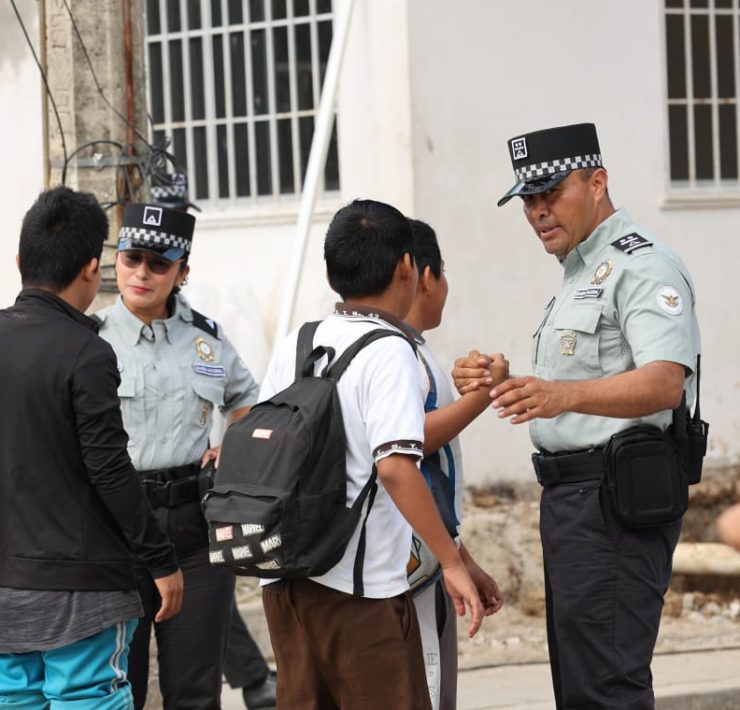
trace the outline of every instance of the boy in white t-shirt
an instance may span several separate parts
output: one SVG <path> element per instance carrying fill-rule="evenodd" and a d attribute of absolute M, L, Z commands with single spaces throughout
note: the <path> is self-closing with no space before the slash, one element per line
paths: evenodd
<path fill-rule="evenodd" d="M 416 297 L 404 320 L 413 329 L 421 357 L 425 363 L 430 387 L 425 404 L 426 415 L 425 424 L 424 460 L 421 465 L 422 473 L 431 479 L 435 468 L 443 473 L 445 478 L 437 478 L 434 484 L 443 490 L 447 511 L 454 516 L 450 526 L 455 527 L 461 556 L 478 590 L 485 615 L 492 615 L 502 607 L 503 598 L 495 580 L 476 563 L 460 540 L 459 534 L 464 486 L 461 453 L 458 434 L 491 404 L 487 389 L 481 388 L 458 398 L 447 376 L 437 362 L 421 334 L 440 325 L 448 291 L 448 285 L 435 232 L 429 225 L 419 220 L 410 219 L 414 242 L 414 255 L 419 276 Z M 433 710 L 454 710 L 456 706 L 457 682 L 457 643 L 456 622 L 452 602 L 440 577 L 438 562 L 426 545 L 414 535 L 412 558 L 409 565 L 409 578 L 420 627 L 428 684 Z M 508 377 L 508 363 L 501 353 L 492 356 L 490 373 L 495 385 Z"/>
<path fill-rule="evenodd" d="M 324 249 L 329 284 L 342 298 L 335 311 L 318 326 L 313 343 L 334 348 L 337 357 L 364 333 L 381 327 L 399 331 L 403 336 L 378 339 L 358 353 L 337 385 L 347 439 L 336 444 L 346 450 L 347 504 L 351 505 L 377 465 L 379 487 L 366 523 L 366 551 L 362 570 L 363 596 L 353 596 L 353 569 L 359 534 L 359 525 L 340 563 L 318 578 L 279 581 L 263 586 L 263 601 L 277 666 L 277 706 L 292 710 L 426 710 L 430 708 L 417 619 L 408 590 L 406 572 L 412 525 L 441 562 L 447 588 L 460 615 L 471 609 L 470 636 L 478 630 L 484 614 L 479 595 L 454 542 L 444 527 L 428 487 L 418 468 L 424 437 L 424 399 L 428 384 L 414 350 L 413 337 L 402 322 L 415 296 L 418 276 L 413 257 L 413 238 L 409 222 L 398 210 L 382 202 L 358 200 L 338 211 L 328 229 Z M 264 400 L 293 383 L 297 330 L 278 345 L 263 382 L 260 399 Z M 327 364 L 323 359 L 316 364 L 317 373 Z"/>

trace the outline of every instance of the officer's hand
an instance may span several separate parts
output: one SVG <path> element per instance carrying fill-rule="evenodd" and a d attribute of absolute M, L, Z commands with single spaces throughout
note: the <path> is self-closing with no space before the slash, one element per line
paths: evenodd
<path fill-rule="evenodd" d="M 459 358 L 455 360 L 452 376 L 456 388 L 461 395 L 479 388 L 493 385 L 493 380 L 488 369 L 491 363 L 491 357 L 478 351 L 474 350 L 469 353 L 467 357 Z"/>
<path fill-rule="evenodd" d="M 471 639 L 479 629 L 483 619 L 483 608 L 476 588 L 462 560 L 458 557 L 456 562 L 448 567 L 443 567 L 443 576 L 447 590 L 451 597 L 458 616 L 464 616 L 466 607 L 471 611 L 471 617 L 468 634 Z"/>
<path fill-rule="evenodd" d="M 201 468 L 204 468 L 208 463 L 208 462 L 214 460 L 216 469 L 218 467 L 220 456 L 220 446 L 218 446 L 207 449 L 203 455 L 201 461 Z"/>
<path fill-rule="evenodd" d="M 155 622 L 160 622 L 172 617 L 179 613 L 181 609 L 183 596 L 183 576 L 179 569 L 174 573 L 161 578 L 153 579 L 161 598 L 161 605 L 155 617 Z"/>
<path fill-rule="evenodd" d="M 544 380 L 531 376 L 509 378 L 491 390 L 492 406 L 497 410 L 499 418 L 506 418 L 511 417 L 511 424 L 517 424 L 524 423 L 536 418 L 551 418 L 569 410 L 565 396 L 567 383 Z"/>

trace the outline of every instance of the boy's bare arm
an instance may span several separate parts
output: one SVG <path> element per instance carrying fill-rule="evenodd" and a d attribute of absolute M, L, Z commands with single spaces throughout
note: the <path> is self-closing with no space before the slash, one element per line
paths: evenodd
<path fill-rule="evenodd" d="M 412 457 L 402 454 L 393 454 L 382 459 L 377 463 L 378 477 L 399 510 L 416 532 L 424 541 L 439 561 L 442 568 L 446 585 L 455 605 L 458 615 L 464 615 L 466 606 L 471 610 L 471 620 L 468 633 L 471 638 L 479 629 L 483 616 L 483 609 L 478 592 L 459 554 L 456 546 L 442 522 L 428 486 Z"/>
<path fill-rule="evenodd" d="M 491 383 L 490 387 L 479 388 L 468 392 L 451 404 L 429 413 L 425 416 L 424 447 L 424 454 L 427 455 L 439 449 L 455 437 L 490 405 L 491 401 L 489 395 L 489 390 L 502 382 L 509 376 L 509 363 L 500 352 L 491 356 L 489 368 Z"/>

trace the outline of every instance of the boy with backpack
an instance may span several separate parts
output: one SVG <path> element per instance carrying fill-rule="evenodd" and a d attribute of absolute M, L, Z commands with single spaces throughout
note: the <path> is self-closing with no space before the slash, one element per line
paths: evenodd
<path fill-rule="evenodd" d="M 414 242 L 414 254 L 419 277 L 416 297 L 404 320 L 413 332 L 429 383 L 429 391 L 426 402 L 424 457 L 421 463 L 422 472 L 435 493 L 435 499 L 449 530 L 459 543 L 460 554 L 477 589 L 486 616 L 496 613 L 504 603 L 496 581 L 476 563 L 460 540 L 459 533 L 464 485 L 460 445 L 457 435 L 490 405 L 489 388 L 483 387 L 457 398 L 448 378 L 436 361 L 422 334 L 440 325 L 448 291 L 448 285 L 435 232 L 429 225 L 419 220 L 410 219 Z M 439 563 L 427 546 L 414 532 L 412 540 L 412 554 L 408 570 L 411 589 L 420 627 L 427 678 L 433 710 L 455 710 L 457 690 L 457 632 L 453 605 L 441 579 Z M 508 363 L 501 354 L 492 355 L 490 371 L 494 386 L 508 377 Z"/>
<path fill-rule="evenodd" d="M 338 211 L 327 231 L 324 250 L 329 284 L 342 298 L 334 313 L 319 324 L 312 340 L 319 358 L 314 371 L 319 373 L 362 336 L 378 329 L 390 331 L 395 337 L 382 337 L 359 350 L 336 384 L 345 433 L 344 441 L 328 442 L 328 449 L 344 450 L 347 482 L 346 503 L 351 506 L 362 492 L 367 495 L 362 518 L 339 561 L 325 573 L 314 577 L 281 579 L 263 586 L 263 602 L 278 669 L 278 706 L 292 710 L 360 709 L 365 710 L 427 710 L 430 706 L 416 614 L 408 590 L 406 570 L 413 526 L 440 561 L 446 584 L 459 616 L 471 609 L 470 636 L 478 630 L 484 614 L 479 595 L 453 541 L 443 525 L 429 489 L 418 468 L 424 440 L 424 400 L 428 381 L 416 356 L 414 339 L 402 321 L 415 297 L 418 275 L 413 258 L 413 236 L 407 219 L 392 206 L 371 200 L 356 201 Z M 263 382 L 260 399 L 265 401 L 291 385 L 295 378 L 298 334 L 294 332 L 278 345 Z M 377 488 L 367 485 L 377 469 Z"/>

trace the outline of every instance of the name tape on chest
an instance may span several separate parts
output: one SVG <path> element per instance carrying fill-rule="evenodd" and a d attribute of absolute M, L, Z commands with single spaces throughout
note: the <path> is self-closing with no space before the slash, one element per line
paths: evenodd
<path fill-rule="evenodd" d="M 652 246 L 652 242 L 640 235 L 634 232 L 621 237 L 611 243 L 611 245 L 624 252 L 630 254 L 637 250 L 645 247 Z"/>
<path fill-rule="evenodd" d="M 578 288 L 573 296 L 574 300 L 595 299 L 600 298 L 604 290 L 603 288 L 597 287 L 588 287 L 584 287 Z"/>
<path fill-rule="evenodd" d="M 226 374 L 225 367 L 218 365 L 210 365 L 199 362 L 194 362 L 192 366 L 194 371 L 198 374 L 206 375 L 210 377 L 225 378 Z"/>

